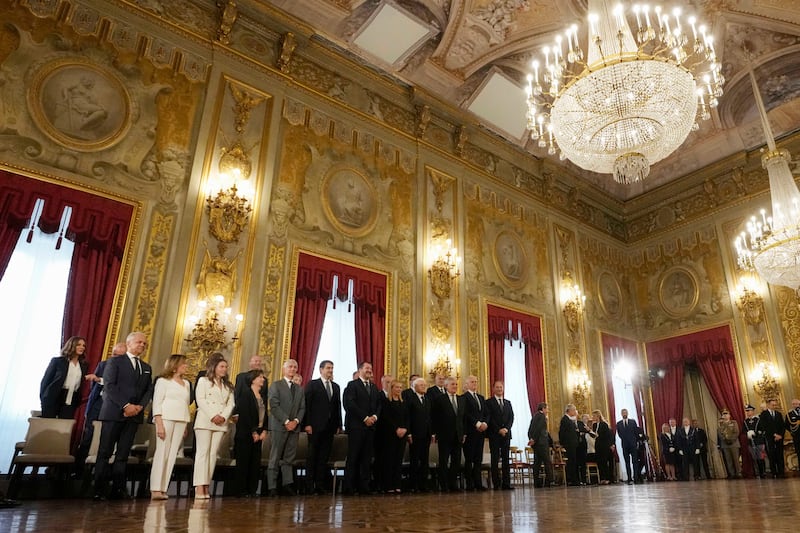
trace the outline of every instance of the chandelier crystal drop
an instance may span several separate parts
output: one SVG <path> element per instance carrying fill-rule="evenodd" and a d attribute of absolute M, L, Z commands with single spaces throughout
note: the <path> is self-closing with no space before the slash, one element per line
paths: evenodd
<path fill-rule="evenodd" d="M 556 37 L 554 45 L 543 47 L 543 61 L 532 61 L 527 88 L 527 126 L 538 146 L 589 171 L 612 174 L 618 183 L 633 183 L 647 178 L 651 165 L 670 155 L 684 142 L 690 131 L 697 129 L 697 121 L 710 119 L 710 109 L 717 106 L 724 80 L 713 46 L 713 35 L 693 16 L 684 16 L 679 8 L 668 11 L 660 6 L 636 4 L 626 11 L 624 4 L 611 5 L 607 0 L 589 0 L 585 40 L 579 39 L 579 27 L 574 25 Z"/>

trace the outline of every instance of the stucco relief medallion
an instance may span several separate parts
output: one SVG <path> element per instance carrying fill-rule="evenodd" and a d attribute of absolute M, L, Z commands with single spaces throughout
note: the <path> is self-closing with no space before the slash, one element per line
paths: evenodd
<path fill-rule="evenodd" d="M 517 288 L 521 287 L 526 283 L 528 276 L 529 262 L 521 240 L 515 233 L 508 231 L 502 231 L 496 237 L 493 249 L 493 259 L 494 265 L 499 275 L 503 282 L 513 288 Z"/>
<path fill-rule="evenodd" d="M 698 302 L 699 296 L 698 283 L 695 274 L 690 270 L 684 267 L 677 266 L 669 269 L 663 274 L 659 282 L 658 296 L 660 305 L 667 314 L 675 318 L 682 318 L 692 313 Z"/>
<path fill-rule="evenodd" d="M 131 125 L 131 101 L 122 81 L 110 70 L 86 60 L 70 58 L 48 63 L 38 70 L 33 77 L 28 95 L 28 105 L 35 123 L 46 135 L 59 144 L 75 150 L 89 152 L 108 148 L 121 140 Z"/>
<path fill-rule="evenodd" d="M 614 275 L 607 271 L 603 271 L 598 277 L 597 284 L 597 290 L 598 300 L 603 311 L 608 317 L 616 319 L 621 318 L 622 314 L 622 297 L 620 287 Z"/>
<path fill-rule="evenodd" d="M 338 230 L 347 235 L 354 237 L 366 235 L 374 229 L 379 209 L 377 193 L 371 183 L 363 174 L 350 167 L 334 169 L 328 172 L 322 183 L 322 203 L 325 214 L 328 219 Z"/>

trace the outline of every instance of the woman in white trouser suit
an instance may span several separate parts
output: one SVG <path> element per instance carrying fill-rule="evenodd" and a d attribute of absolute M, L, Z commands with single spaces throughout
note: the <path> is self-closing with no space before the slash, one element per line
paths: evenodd
<path fill-rule="evenodd" d="M 228 429 L 228 420 L 234 407 L 234 399 L 233 388 L 227 376 L 228 363 L 223 359 L 213 361 L 206 371 L 206 376 L 199 379 L 196 392 L 197 412 L 194 425 L 196 446 L 193 481 L 195 488 L 195 497 L 199 499 L 209 499 L 208 487 L 215 468 L 219 446 L 223 436 Z"/>
<path fill-rule="evenodd" d="M 155 384 L 152 409 L 157 438 L 155 451 L 152 464 L 150 480 L 151 496 L 152 500 L 166 500 L 168 487 L 177 455 L 183 440 L 187 424 L 190 420 L 189 408 L 191 384 L 182 377 L 188 368 L 186 357 L 180 354 L 174 354 L 166 361 L 164 371 Z"/>

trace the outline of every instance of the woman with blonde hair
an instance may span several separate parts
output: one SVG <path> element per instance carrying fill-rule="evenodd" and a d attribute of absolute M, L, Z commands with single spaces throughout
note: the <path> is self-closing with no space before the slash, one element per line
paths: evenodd
<path fill-rule="evenodd" d="M 677 480 L 675 467 L 676 455 L 676 447 L 675 438 L 671 431 L 671 427 L 667 422 L 662 425 L 662 432 L 659 437 L 660 441 L 666 480 L 673 481 Z"/>
<path fill-rule="evenodd" d="M 216 465 L 217 455 L 224 433 L 228 431 L 228 420 L 234 408 L 234 395 L 233 387 L 228 378 L 228 362 L 223 358 L 212 358 L 206 370 L 206 375 L 198 380 L 196 395 L 197 411 L 194 428 L 195 432 L 196 450 L 194 466 L 193 483 L 195 487 L 195 498 L 200 499 L 209 499 L 209 485 Z"/>
<path fill-rule="evenodd" d="M 388 397 L 384 397 L 381 415 L 385 431 L 385 441 L 386 449 L 384 453 L 383 475 L 381 477 L 384 486 L 382 488 L 388 493 L 401 493 L 401 468 L 407 439 L 408 427 L 408 413 L 402 398 L 403 383 L 394 379 L 390 384 Z"/>
<path fill-rule="evenodd" d="M 182 443 L 187 424 L 190 420 L 189 406 L 191 397 L 191 386 L 189 381 L 183 378 L 189 366 L 186 357 L 181 354 L 172 354 L 165 363 L 164 370 L 155 383 L 152 407 L 153 419 L 156 431 L 156 446 L 152 463 L 150 480 L 151 498 L 155 500 L 164 500 L 168 498 L 167 491 L 178 452 Z"/>

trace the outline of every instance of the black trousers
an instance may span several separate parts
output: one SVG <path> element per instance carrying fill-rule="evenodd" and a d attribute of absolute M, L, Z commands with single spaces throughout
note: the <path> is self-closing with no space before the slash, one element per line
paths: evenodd
<path fill-rule="evenodd" d="M 438 474 L 440 489 L 443 491 L 458 489 L 458 477 L 461 466 L 461 457 L 462 447 L 460 442 L 455 438 L 451 440 L 439 440 L 438 445 L 439 457 Z"/>
<path fill-rule="evenodd" d="M 370 493 L 370 469 L 373 456 L 375 431 L 366 429 L 358 429 L 348 432 L 348 449 L 344 480 L 344 490 L 352 492 L 356 490 L 363 493 Z"/>
<path fill-rule="evenodd" d="M 608 481 L 612 481 L 611 475 L 613 471 L 613 452 L 609 449 L 604 450 L 596 449 L 596 463 L 597 461 L 600 480 Z"/>
<path fill-rule="evenodd" d="M 401 488 L 401 470 L 403 458 L 405 452 L 406 438 L 399 438 L 395 437 L 385 441 L 382 456 L 383 464 L 376 464 L 376 469 L 382 469 L 381 478 L 383 490 L 396 490 Z"/>
<path fill-rule="evenodd" d="M 429 454 L 431 437 L 430 434 L 420 434 L 412 436 L 412 442 L 409 446 L 410 472 L 410 488 L 413 490 L 423 491 L 428 490 L 429 464 Z"/>
<path fill-rule="evenodd" d="M 704 472 L 705 478 L 707 479 L 711 479 L 711 477 L 708 460 L 708 455 L 706 447 L 702 448 L 699 456 L 700 464 L 699 472 Z"/>
<path fill-rule="evenodd" d="M 103 421 L 102 426 L 94 477 L 95 485 L 95 494 L 105 495 L 109 479 L 108 473 L 109 467 L 108 461 L 113 454 L 115 458 L 111 471 L 112 491 L 123 491 L 125 486 L 127 462 L 139 423 L 134 420 L 125 420 L 123 421 Z"/>
<path fill-rule="evenodd" d="M 544 486 L 547 487 L 553 482 L 553 470 L 552 461 L 549 448 L 547 445 L 534 445 L 534 459 L 533 463 L 534 481 L 535 486 L 542 487 L 539 477 L 541 467 L 544 466 L 545 474 Z"/>
<path fill-rule="evenodd" d="M 239 495 L 252 495 L 257 492 L 260 476 L 262 449 L 262 441 L 253 442 L 251 434 L 248 433 L 240 438 L 237 434 L 234 450 L 236 462 L 235 477 L 236 475 L 236 489 Z"/>
<path fill-rule="evenodd" d="M 467 489 L 478 488 L 482 486 L 481 475 L 481 468 L 483 457 L 483 450 L 485 437 L 483 433 L 475 432 L 467 434 L 464 444 L 464 476 Z"/>
<path fill-rule="evenodd" d="M 579 471 L 579 467 L 577 454 L 578 446 L 571 446 L 569 447 L 565 447 L 565 454 L 566 462 L 565 469 L 566 479 L 568 484 L 576 484 L 580 482 Z"/>
<path fill-rule="evenodd" d="M 331 473 L 328 465 L 335 433 L 335 428 L 315 431 L 308 435 L 307 476 L 307 483 L 309 488 L 326 489 L 330 486 L 329 478 Z"/>
<path fill-rule="evenodd" d="M 490 467 L 491 476 L 493 488 L 510 487 L 511 482 L 510 475 L 510 442 L 509 438 L 495 437 L 489 439 L 491 460 Z M 500 461 L 501 467 L 497 466 Z"/>
<path fill-rule="evenodd" d="M 783 440 L 776 441 L 770 436 L 768 436 L 766 446 L 769 459 L 771 472 L 773 477 L 784 476 L 785 467 L 784 465 Z"/>
<path fill-rule="evenodd" d="M 641 466 L 639 462 L 638 450 L 636 446 L 627 447 L 623 445 L 623 459 L 625 463 L 627 476 L 629 481 L 641 481 Z"/>

